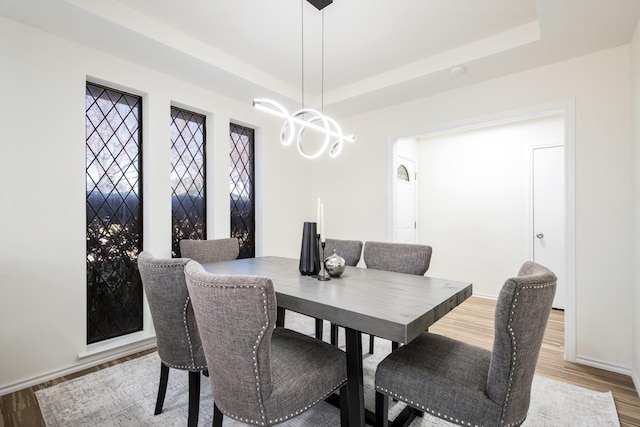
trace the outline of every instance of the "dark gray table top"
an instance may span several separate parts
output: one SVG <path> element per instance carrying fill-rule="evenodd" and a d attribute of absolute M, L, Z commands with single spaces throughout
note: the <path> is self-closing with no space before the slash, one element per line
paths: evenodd
<path fill-rule="evenodd" d="M 261 257 L 203 264 L 206 271 L 219 274 L 266 276 L 274 283 L 278 305 L 281 307 L 393 341 L 407 343 L 462 302 L 472 294 L 472 285 L 469 283 L 348 266 L 340 277 L 323 282 L 309 276 L 302 276 L 298 270 L 299 260 L 277 257 Z"/>

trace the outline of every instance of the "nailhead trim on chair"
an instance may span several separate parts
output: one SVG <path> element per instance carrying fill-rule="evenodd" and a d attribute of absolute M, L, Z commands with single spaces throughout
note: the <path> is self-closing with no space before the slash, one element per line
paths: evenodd
<path fill-rule="evenodd" d="M 511 326 L 514 320 L 516 313 L 516 304 L 521 291 L 531 289 L 543 289 L 555 285 L 555 281 L 547 284 L 531 286 L 524 286 L 515 294 L 512 306 L 511 316 L 508 323 L 507 328 L 511 337 L 513 351 L 512 352 L 512 360 L 507 389 L 500 423 L 503 424 L 509 402 L 513 379 L 517 358 L 517 339 L 514 331 Z M 526 419 L 526 415 L 522 419 L 514 423 L 506 424 L 507 427 L 520 425 Z"/>
<path fill-rule="evenodd" d="M 511 315 L 507 327 L 512 338 L 512 344 L 513 348 L 512 357 L 511 369 L 509 378 L 509 382 L 505 399 L 505 406 L 502 411 L 503 415 L 500 424 L 505 427 L 512 427 L 519 426 L 525 421 L 526 416 L 515 422 L 504 425 L 504 418 L 511 390 L 514 371 L 517 358 L 516 349 L 516 337 L 511 325 L 514 319 L 517 300 L 520 290 L 515 296 L 513 301 Z M 420 409 L 425 412 L 435 415 L 444 419 L 464 426 L 475 427 L 483 427 L 483 426 L 462 420 L 443 414 L 395 393 L 387 389 L 376 385 L 376 390 L 384 393 L 413 407 Z M 521 290 L 526 289 L 541 289 L 555 285 L 555 281 L 547 284 L 534 286 L 522 287 Z"/>
<path fill-rule="evenodd" d="M 195 359 L 194 357 L 192 343 L 187 323 L 186 317 L 186 313 L 187 307 L 190 301 L 189 297 L 187 297 L 184 308 L 183 313 L 183 320 L 188 341 L 189 341 L 189 347 L 191 355 L 192 363 L 191 365 L 182 365 L 170 364 L 163 362 L 166 366 L 171 368 L 184 370 L 197 371 L 201 371 L 207 369 L 207 365 L 197 366 L 195 364 Z M 154 264 L 150 264 L 144 263 L 145 266 L 153 268 L 170 268 L 176 265 L 160 264 L 162 265 Z"/>
<path fill-rule="evenodd" d="M 257 348 L 269 324 L 267 303 L 266 298 L 266 293 L 263 286 L 233 285 L 219 286 L 192 280 L 192 283 L 199 286 L 215 288 L 236 289 L 256 289 L 261 290 L 263 299 L 263 311 L 265 322 L 262 327 L 261 331 L 256 338 L 252 353 L 253 354 L 254 372 L 256 379 L 256 393 L 262 417 L 261 421 L 246 418 L 230 413 L 219 408 L 223 414 L 239 421 L 253 424 L 266 425 L 266 419 L 262 397 L 261 398 L 259 375 L 258 371 Z"/>
<path fill-rule="evenodd" d="M 260 288 L 256 286 L 253 287 L 261 290 L 263 299 L 263 312 L 265 321 L 260 332 L 256 338 L 252 353 L 254 362 L 254 372 L 256 379 L 256 391 L 259 403 L 262 421 L 262 425 L 264 425 L 266 418 L 262 396 L 260 386 L 259 373 L 257 357 L 257 349 L 260 342 L 264 336 L 266 330 L 269 324 L 267 304 L 266 293 L 263 287 Z"/>
<path fill-rule="evenodd" d="M 188 326 L 187 317 L 187 313 L 190 302 L 190 297 L 187 297 L 184 304 L 183 313 L 183 320 L 186 334 L 189 345 L 190 355 L 191 353 L 192 366 L 200 370 L 208 368 L 206 365 L 202 366 L 196 366 L 195 359 L 191 337 L 191 334 Z"/>
<path fill-rule="evenodd" d="M 474 427 L 483 427 L 483 426 L 462 420 L 460 420 L 442 413 L 434 410 L 423 405 L 413 401 L 387 389 L 376 385 L 376 390 L 384 393 L 415 408 L 421 409 L 423 411 L 442 418 L 449 421 L 465 426 Z"/>
<path fill-rule="evenodd" d="M 461 425 L 471 427 L 484 427 L 484 425 L 474 424 L 473 423 L 458 419 L 448 415 L 434 410 L 423 405 L 413 401 L 387 389 L 376 385 L 376 390 L 384 393 L 415 408 L 419 409 L 423 411 L 439 417 L 448 421 Z M 508 424 L 503 424 L 504 427 L 513 427 L 521 425 L 524 422 L 525 418 L 524 418 L 516 422 Z"/>
<path fill-rule="evenodd" d="M 256 391 L 262 416 L 262 421 L 244 418 L 224 411 L 219 408 L 224 415 L 245 423 L 256 424 L 264 426 L 282 422 L 296 416 L 309 409 L 315 404 L 323 400 L 346 382 L 346 378 L 332 390 L 316 401 L 286 416 L 276 418 L 276 419 L 267 421 L 264 409 L 263 401 L 261 396 L 259 378 L 257 355 L 257 347 L 264 336 L 265 332 L 269 325 L 266 293 L 264 287 L 243 285 L 225 286 L 218 286 L 200 282 L 193 281 L 193 283 L 200 286 L 220 288 L 252 288 L 261 290 L 263 298 L 263 307 L 265 318 L 265 323 L 263 324 L 261 332 L 257 335 L 253 350 L 254 371 L 256 378 Z"/>
<path fill-rule="evenodd" d="M 312 407 L 319 402 L 326 399 L 332 393 L 346 382 L 346 377 L 342 382 L 337 385 L 334 389 L 330 391 L 320 398 L 304 407 L 286 416 L 277 418 L 272 420 L 269 420 L 269 424 L 278 423 L 285 421 L 298 415 L 304 412 Z"/>

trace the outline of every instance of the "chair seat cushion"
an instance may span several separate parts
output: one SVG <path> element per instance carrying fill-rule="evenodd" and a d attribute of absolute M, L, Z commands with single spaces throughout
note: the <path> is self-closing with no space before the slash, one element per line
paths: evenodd
<path fill-rule="evenodd" d="M 485 392 L 491 355 L 490 351 L 442 336 L 429 333 L 423 333 L 411 342 L 393 352 L 378 365 L 375 378 L 376 391 L 383 393 L 428 413 L 459 424 L 484 425 L 497 425 L 500 418 L 501 406 L 490 400 Z M 479 420 L 477 414 L 482 414 Z"/>
<path fill-rule="evenodd" d="M 275 328 L 272 336 L 271 345 L 272 393 L 264 402 L 266 417 L 268 424 L 285 421 L 307 410 L 314 404 L 324 399 L 335 390 L 345 383 L 347 377 L 346 368 L 346 355 L 342 350 L 321 341 L 285 328 Z"/>

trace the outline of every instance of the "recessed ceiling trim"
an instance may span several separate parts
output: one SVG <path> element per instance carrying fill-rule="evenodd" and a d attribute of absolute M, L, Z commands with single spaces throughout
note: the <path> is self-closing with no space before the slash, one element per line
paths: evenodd
<path fill-rule="evenodd" d="M 538 20 L 495 35 L 417 62 L 362 80 L 356 83 L 325 92 L 325 103 L 330 104 L 339 102 L 387 87 L 400 84 L 441 71 L 448 71 L 459 64 L 466 63 L 520 47 L 527 44 L 536 42 L 540 40 L 540 24 Z"/>
<path fill-rule="evenodd" d="M 584 0 L 489 0 L 481 6 L 465 6 L 459 2 L 426 3 L 422 0 L 380 4 L 372 11 L 370 20 L 353 21 L 368 0 L 343 0 L 324 10 L 334 26 L 330 34 L 336 34 L 329 50 L 332 64 L 340 64 L 341 69 L 330 69 L 323 103 L 332 116 L 352 115 L 481 82 L 629 43 L 640 19 L 640 0 L 614 0 L 584 4 Z M 300 6 L 241 0 L 230 2 L 187 0 L 177 9 L 172 0 L 116 0 L 108 3 L 91 0 L 21 0 L 0 2 L 0 16 L 52 34 L 79 44 L 218 93 L 246 104 L 256 93 L 279 99 L 290 109 L 298 108 L 300 96 L 298 76 L 285 65 L 298 60 L 289 41 L 300 29 L 288 25 L 297 14 Z M 311 83 L 304 99 L 311 105 L 319 105 L 320 89 Z M 239 33 L 239 37 L 228 37 L 234 30 L 237 15 L 246 18 L 247 31 Z M 465 65 L 470 71 L 462 78 L 454 79 L 448 72 L 455 65 Z M 310 56 L 304 59 L 313 71 L 318 60 Z M 516 39 L 503 41 L 502 36 Z M 313 7 L 305 7 L 311 14 Z"/>
<path fill-rule="evenodd" d="M 64 0 L 64 2 L 81 9 L 96 16 L 156 42 L 160 45 L 175 50 L 199 60 L 211 66 L 246 80 L 257 83 L 269 90 L 273 91 L 291 99 L 299 98 L 299 88 L 274 77 L 241 61 L 199 40 L 176 30 L 170 26 L 164 24 L 118 2 L 97 2 L 90 0 Z"/>

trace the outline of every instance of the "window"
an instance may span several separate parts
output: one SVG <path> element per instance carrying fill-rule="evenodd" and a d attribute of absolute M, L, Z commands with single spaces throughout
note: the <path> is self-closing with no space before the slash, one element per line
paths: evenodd
<path fill-rule="evenodd" d="M 206 135 L 205 116 L 173 107 L 171 107 L 171 175 L 172 197 L 172 256 L 180 257 L 179 241 L 183 239 L 206 239 L 205 147 Z"/>
<path fill-rule="evenodd" d="M 399 165 L 397 169 L 397 177 L 399 180 L 409 182 L 410 180 L 409 173 L 405 165 Z"/>
<path fill-rule="evenodd" d="M 87 220 L 86 249 L 87 281 L 87 343 L 94 343 L 138 331 L 143 329 L 142 304 L 142 286 L 136 263 L 137 256 L 142 247 L 141 136 L 141 97 L 93 84 L 87 82 L 86 89 L 86 216 Z"/>
<path fill-rule="evenodd" d="M 231 237 L 238 238 L 240 245 L 239 258 L 249 258 L 255 256 L 255 187 L 254 164 L 254 130 L 239 125 L 231 124 L 230 131 L 230 199 L 231 223 Z"/>

